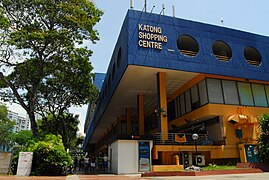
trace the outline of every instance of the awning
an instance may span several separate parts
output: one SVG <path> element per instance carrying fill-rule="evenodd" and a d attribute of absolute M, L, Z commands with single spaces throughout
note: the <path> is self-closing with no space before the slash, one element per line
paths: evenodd
<path fill-rule="evenodd" d="M 257 122 L 257 118 L 254 118 L 256 117 L 240 114 L 235 114 L 228 117 L 228 122 L 230 122 L 234 124 L 238 124 L 236 123 L 243 124 L 247 124 L 247 125 L 256 123 Z"/>

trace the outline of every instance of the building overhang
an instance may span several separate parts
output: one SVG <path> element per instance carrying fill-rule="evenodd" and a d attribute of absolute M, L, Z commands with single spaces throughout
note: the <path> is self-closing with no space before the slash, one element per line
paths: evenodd
<path fill-rule="evenodd" d="M 166 72 L 167 92 L 167 97 L 168 97 L 183 85 L 193 78 L 198 75 L 198 73 L 178 71 L 176 70 L 162 69 L 158 68 L 129 65 L 126 70 L 115 91 L 103 114 L 99 120 L 89 141 L 90 144 L 97 142 L 100 137 L 106 133 L 107 129 L 111 128 L 112 124 L 117 122 L 117 118 L 120 118 L 121 115 L 125 115 L 126 108 L 131 108 L 132 116 L 136 116 L 137 110 L 137 94 L 144 94 L 145 98 L 144 104 L 145 108 L 145 118 L 151 111 L 152 113 L 152 108 L 155 108 L 157 103 L 157 80 L 156 76 L 158 72 Z"/>

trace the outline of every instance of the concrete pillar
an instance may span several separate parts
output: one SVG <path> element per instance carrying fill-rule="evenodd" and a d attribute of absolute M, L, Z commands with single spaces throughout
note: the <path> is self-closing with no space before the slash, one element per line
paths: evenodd
<path fill-rule="evenodd" d="M 166 73 L 164 72 L 158 72 L 157 75 L 157 97 L 158 109 L 159 121 L 158 128 L 162 135 L 162 140 L 164 141 L 168 139 L 168 127 L 167 110 L 167 105 L 166 88 Z"/>

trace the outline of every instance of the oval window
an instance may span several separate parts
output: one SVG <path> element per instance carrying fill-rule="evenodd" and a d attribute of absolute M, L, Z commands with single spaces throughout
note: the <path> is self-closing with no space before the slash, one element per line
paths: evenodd
<path fill-rule="evenodd" d="M 261 62 L 261 58 L 262 60 L 261 55 L 257 49 L 253 47 L 249 46 L 245 48 L 244 51 L 244 56 L 248 64 L 255 66 L 260 66 L 260 65 L 262 61 Z"/>
<path fill-rule="evenodd" d="M 188 35 L 181 35 L 177 40 L 177 46 L 181 54 L 183 54 L 187 56 L 193 57 L 196 56 L 199 50 L 199 46 L 196 40 L 192 37 Z"/>
<path fill-rule="evenodd" d="M 219 41 L 219 40 L 215 42 L 214 43 L 212 47 L 213 52 L 216 57 L 217 58 L 221 61 L 227 62 L 230 61 L 231 57 L 232 57 L 232 53 L 231 49 L 229 45 L 222 41 Z"/>
<path fill-rule="evenodd" d="M 120 47 L 118 52 L 117 59 L 117 65 L 118 69 L 120 66 L 122 57 L 120 56 L 122 56 L 121 47 Z"/>

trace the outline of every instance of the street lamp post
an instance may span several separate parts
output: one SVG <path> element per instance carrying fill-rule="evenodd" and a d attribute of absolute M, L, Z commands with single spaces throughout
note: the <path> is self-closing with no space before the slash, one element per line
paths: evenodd
<path fill-rule="evenodd" d="M 195 165 L 197 166 L 196 158 L 197 152 L 197 145 L 198 133 L 197 135 L 196 133 L 192 135 L 192 138 L 195 142 Z"/>

